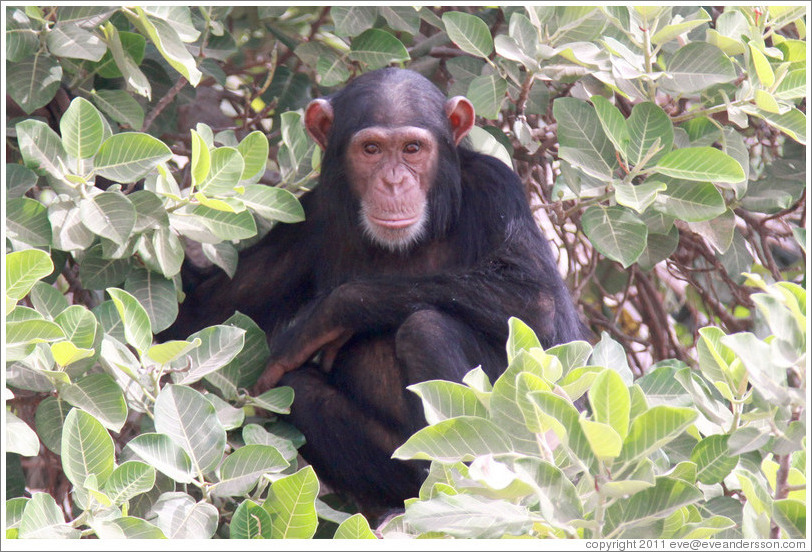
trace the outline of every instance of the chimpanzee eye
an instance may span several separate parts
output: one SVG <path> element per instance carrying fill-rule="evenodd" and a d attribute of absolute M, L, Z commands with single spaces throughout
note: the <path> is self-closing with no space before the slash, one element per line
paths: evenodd
<path fill-rule="evenodd" d="M 364 143 L 363 149 L 366 154 L 372 155 L 376 154 L 380 152 L 380 149 L 378 145 L 374 143 L 370 142 L 365 144 Z"/>
<path fill-rule="evenodd" d="M 419 142 L 409 142 L 404 148 L 404 152 L 408 154 L 414 154 L 419 152 L 421 148 L 421 146 Z"/>

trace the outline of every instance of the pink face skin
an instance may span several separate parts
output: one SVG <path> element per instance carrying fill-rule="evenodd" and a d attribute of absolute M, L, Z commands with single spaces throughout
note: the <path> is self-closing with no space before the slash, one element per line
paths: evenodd
<path fill-rule="evenodd" d="M 375 126 L 364 128 L 353 135 L 348 146 L 346 158 L 351 184 L 361 203 L 361 222 L 365 232 L 372 242 L 391 251 L 405 250 L 420 239 L 426 231 L 428 221 L 427 202 L 428 193 L 436 173 L 438 149 L 434 135 L 424 128 L 411 126 Z M 305 125 L 308 132 L 322 149 L 326 149 L 328 137 L 334 116 L 332 107 L 326 99 L 316 99 L 309 104 L 305 112 Z M 448 100 L 444 106 L 455 144 L 459 144 L 474 125 L 474 110 L 470 101 L 460 95 Z"/>
<path fill-rule="evenodd" d="M 361 217 L 365 232 L 370 239 L 379 245 L 392 250 L 406 249 L 424 234 L 427 221 L 427 195 L 434 178 L 436 170 L 437 145 L 434 137 L 428 130 L 417 127 L 376 127 L 364 128 L 352 137 L 347 152 L 348 166 L 350 179 L 361 202 Z"/>

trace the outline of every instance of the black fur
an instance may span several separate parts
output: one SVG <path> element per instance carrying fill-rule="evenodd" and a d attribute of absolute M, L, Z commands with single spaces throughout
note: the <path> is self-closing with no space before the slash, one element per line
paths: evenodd
<path fill-rule="evenodd" d="M 324 480 L 370 507 L 400 505 L 404 499 L 415 495 L 424 476 L 424 463 L 390 460 L 392 451 L 425 423 L 419 401 L 405 386 L 430 379 L 460 380 L 466 372 L 480 364 L 493 380 L 504 370 L 509 316 L 519 317 L 535 330 L 545 347 L 583 337 L 583 330 L 548 243 L 534 221 L 518 176 L 498 159 L 455 146 L 444 110 L 445 98 L 428 80 L 410 71 L 387 69 L 366 74 L 329 99 L 336 115 L 324 157 L 319 187 L 302 199 L 307 221 L 297 225 L 277 225 L 261 242 L 241 254 L 236 276 L 230 281 L 223 273 L 201 283 L 190 292 L 177 322 L 163 337 L 182 338 L 204 326 L 222 321 L 237 309 L 249 315 L 269 334 L 273 361 L 330 328 L 343 327 L 351 336 L 335 357 L 331 370 L 325 373 L 315 360 L 287 374 L 280 383 L 292 386 L 296 394 L 290 420 L 308 437 L 302 452 Z M 392 124 L 419 125 L 432 131 L 442 148 L 437 177 L 429 196 L 430 229 L 425 238 L 406 252 L 384 250 L 368 241 L 359 224 L 359 203 L 346 179 L 344 149 L 351 135 L 367 125 Z M 401 92 L 400 110 L 385 118 L 393 90 Z"/>

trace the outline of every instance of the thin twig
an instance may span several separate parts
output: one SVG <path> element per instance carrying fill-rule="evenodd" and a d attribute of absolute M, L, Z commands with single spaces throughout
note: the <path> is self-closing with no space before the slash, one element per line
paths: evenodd
<path fill-rule="evenodd" d="M 142 132 L 146 132 L 147 130 L 164 109 L 169 105 L 180 91 L 188 82 L 184 76 L 180 76 L 177 82 L 157 104 L 145 119 L 141 129 Z"/>

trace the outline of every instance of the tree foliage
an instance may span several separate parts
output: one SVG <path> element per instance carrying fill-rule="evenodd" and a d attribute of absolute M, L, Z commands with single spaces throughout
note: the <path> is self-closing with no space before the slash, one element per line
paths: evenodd
<path fill-rule="evenodd" d="M 246 538 L 503 537 L 806 537 L 806 9 L 802 7 L 595 7 L 415 8 L 406 6 L 262 7 L 85 7 L 5 7 L 7 97 L 5 227 L 7 538 Z M 555 243 L 574 295 L 599 341 L 564 344 L 545 351 L 522 321 L 511 319 L 507 371 L 492 383 L 475 367 L 461 383 L 434 381 L 414 385 L 429 424 L 396 450 L 395 456 L 433 461 L 419 497 L 407 501 L 404 513 L 373 532 L 365 518 L 321 492 L 317 472 L 296 462 L 302 435 L 274 415 L 288 413 L 294 394 L 284 386 L 254 397 L 249 391 L 270 355 L 263 332 L 241 312 L 184 340 L 156 344 L 153 336 L 173 323 L 182 297 L 180 271 L 184 259 L 235 273 L 239 252 L 277 225 L 303 220 L 298 197 L 314 186 L 321 158 L 301 125 L 306 102 L 338 89 L 356 74 L 391 64 L 425 73 L 449 95 L 469 96 L 479 116 L 470 145 L 512 165 L 522 178 L 541 225 Z"/>

